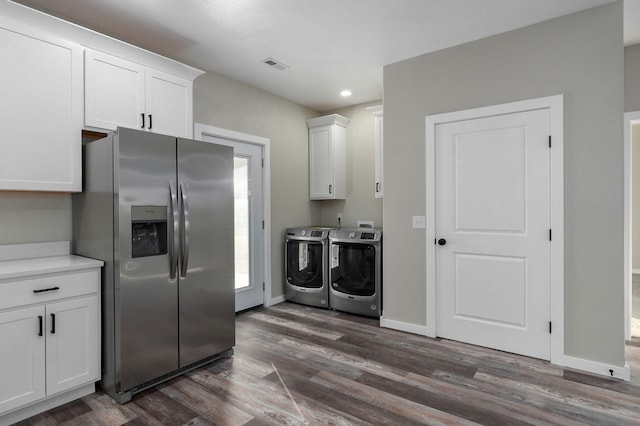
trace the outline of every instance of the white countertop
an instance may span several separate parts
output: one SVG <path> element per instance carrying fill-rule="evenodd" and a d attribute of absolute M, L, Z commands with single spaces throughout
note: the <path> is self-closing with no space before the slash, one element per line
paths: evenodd
<path fill-rule="evenodd" d="M 99 268 L 103 265 L 102 261 L 92 259 L 74 255 L 62 255 L 58 256 L 41 257 L 4 261 L 0 261 L 0 280 L 11 279 L 46 274 L 62 272 L 68 272 L 86 269 Z"/>

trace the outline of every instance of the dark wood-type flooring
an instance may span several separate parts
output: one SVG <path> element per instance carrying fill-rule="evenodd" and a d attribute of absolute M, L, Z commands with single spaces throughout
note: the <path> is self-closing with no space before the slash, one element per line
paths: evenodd
<path fill-rule="evenodd" d="M 312 424 L 359 425 L 459 424 L 510 425 L 534 424 L 539 425 L 640 425 L 640 379 L 636 368 L 640 363 L 640 344 L 637 339 L 627 344 L 628 360 L 633 367 L 633 379 L 631 383 L 559 368 L 543 361 L 440 339 L 432 339 L 378 327 L 377 320 L 286 303 L 269 308 L 259 308 L 237 316 L 237 344 L 234 357 L 211 364 L 136 395 L 131 403 L 119 405 L 101 391 L 27 420 L 19 424 L 57 425 L 210 425 Z"/>

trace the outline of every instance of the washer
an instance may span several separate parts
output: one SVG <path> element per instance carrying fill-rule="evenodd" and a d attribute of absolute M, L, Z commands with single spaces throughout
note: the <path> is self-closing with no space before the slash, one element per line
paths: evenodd
<path fill-rule="evenodd" d="M 332 228 L 324 227 L 306 227 L 302 228 L 290 228 L 285 230 L 284 253 L 285 263 L 284 267 L 286 299 L 292 302 L 324 308 L 329 308 L 328 288 L 329 290 L 328 267 L 329 254 L 328 247 L 328 235 Z"/>
<path fill-rule="evenodd" d="M 329 248 L 331 259 L 329 270 L 330 287 L 329 296 L 330 307 L 336 310 L 373 317 L 381 317 L 382 310 L 382 230 L 369 228 L 344 228 L 331 230 L 329 234 Z"/>

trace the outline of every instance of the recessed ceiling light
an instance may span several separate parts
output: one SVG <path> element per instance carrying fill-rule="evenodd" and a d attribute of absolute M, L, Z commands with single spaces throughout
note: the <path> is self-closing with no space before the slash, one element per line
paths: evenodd
<path fill-rule="evenodd" d="M 340 95 L 344 97 L 348 97 L 352 95 L 352 92 L 349 90 L 344 90 L 340 92 Z"/>

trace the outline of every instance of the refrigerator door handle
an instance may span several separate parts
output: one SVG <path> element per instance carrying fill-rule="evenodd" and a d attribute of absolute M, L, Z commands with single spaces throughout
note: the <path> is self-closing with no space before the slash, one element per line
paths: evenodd
<path fill-rule="evenodd" d="M 181 254 L 182 252 L 180 271 L 180 277 L 186 277 L 188 267 L 190 243 L 189 239 L 190 229 L 190 217 L 189 212 L 187 192 L 184 184 L 180 183 L 180 194 L 182 209 L 183 224 Z"/>
<path fill-rule="evenodd" d="M 173 224 L 172 229 L 172 242 L 170 245 L 170 279 L 176 279 L 178 259 L 177 261 L 179 245 L 179 222 L 178 201 L 176 191 L 176 183 L 170 180 L 171 215 L 171 219 Z"/>

